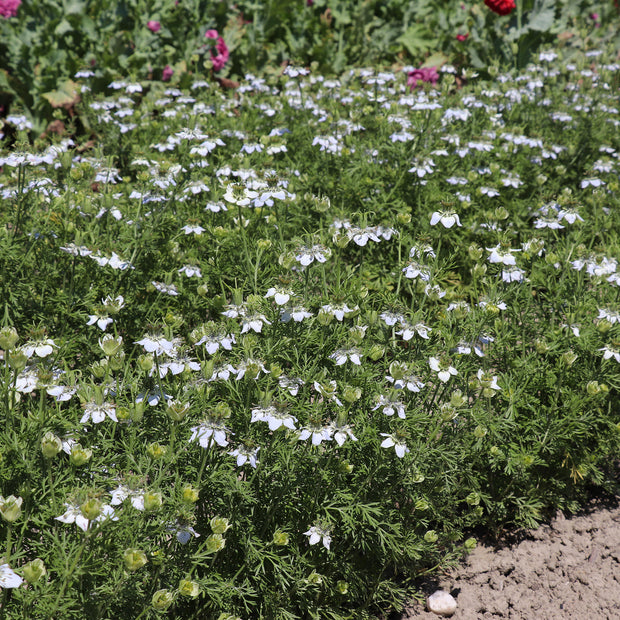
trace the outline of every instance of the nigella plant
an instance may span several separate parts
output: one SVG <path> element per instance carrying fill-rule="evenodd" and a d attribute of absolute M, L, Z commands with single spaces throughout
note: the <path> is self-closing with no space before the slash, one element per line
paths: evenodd
<path fill-rule="evenodd" d="M 442 3 L 450 18 L 432 36 L 439 46 L 442 31 L 469 32 L 455 57 L 430 59 L 413 89 L 410 78 L 423 54 L 424 28 L 409 14 L 418 34 L 387 45 L 391 54 L 408 40 L 414 65 L 398 71 L 354 67 L 335 78 L 320 74 L 331 53 L 345 59 L 355 15 L 374 28 L 365 59 L 369 65 L 397 3 L 375 16 L 369 3 L 341 3 L 339 16 L 302 3 L 292 12 L 273 2 L 265 22 L 262 4 L 244 12 L 218 3 L 173 3 L 136 19 L 135 59 L 109 77 L 104 64 L 134 30 L 105 4 L 82 16 L 68 12 L 62 25 L 48 14 L 59 53 L 86 17 L 124 26 L 78 74 L 80 98 L 62 136 L 50 130 L 30 143 L 28 110 L 7 113 L 0 140 L 0 299 L 0 430 L 2 490 L 0 516 L 2 612 L 8 618 L 154 618 L 164 612 L 176 617 L 241 618 L 307 617 L 370 620 L 399 609 L 415 591 L 405 574 L 431 572 L 458 559 L 476 543 L 467 532 L 499 533 L 510 527 L 533 527 L 556 510 L 575 511 L 593 487 L 613 492 L 619 443 L 618 382 L 620 351 L 618 172 L 617 59 L 594 44 L 559 43 L 533 53 L 526 71 L 484 65 L 477 76 L 466 62 L 468 45 L 485 61 L 480 27 L 504 34 L 497 42 L 509 59 L 518 21 L 542 28 L 553 7 L 525 1 L 503 17 L 479 3 Z M 266 74 L 237 63 L 251 52 L 279 59 L 292 45 L 300 61 Z M 32 4 L 22 3 L 0 28 L 35 27 Z M 173 49 L 165 59 L 156 52 L 176 39 L 192 48 L 185 67 Z M 234 93 L 213 84 L 211 73 L 244 75 Z M 168 64 L 173 72 L 168 83 L 145 79 L 142 69 L 157 77 Z M 44 53 L 37 74 L 44 82 L 53 71 Z M 302 63 L 308 41 L 318 56 L 317 64 Z M 190 43 L 180 36 L 182 19 L 196 36 Z M 79 115 L 88 119 L 88 136 L 81 134 Z M 279 32 L 277 49 L 266 39 Z"/>

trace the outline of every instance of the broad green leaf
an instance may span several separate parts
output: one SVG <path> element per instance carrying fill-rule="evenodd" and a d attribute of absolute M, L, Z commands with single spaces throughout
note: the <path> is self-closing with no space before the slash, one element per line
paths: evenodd
<path fill-rule="evenodd" d="M 442 65 L 448 61 L 448 57 L 444 53 L 440 52 L 436 52 L 428 57 L 425 61 L 421 66 L 424 67 L 438 67 Z"/>
<path fill-rule="evenodd" d="M 415 24 L 408 28 L 406 32 L 397 39 L 397 42 L 402 44 L 412 56 L 414 56 L 432 49 L 436 42 L 426 27 L 420 24 Z"/>
<path fill-rule="evenodd" d="M 57 90 L 51 91 L 43 94 L 42 96 L 55 108 L 63 107 L 68 108 L 79 102 L 79 94 L 78 85 L 71 80 L 67 80 L 60 84 Z"/>

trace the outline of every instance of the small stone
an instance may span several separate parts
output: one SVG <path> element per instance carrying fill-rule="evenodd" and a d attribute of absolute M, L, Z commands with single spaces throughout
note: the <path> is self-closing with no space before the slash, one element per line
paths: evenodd
<path fill-rule="evenodd" d="M 457 603 L 454 597 L 447 592 L 442 590 L 438 590 L 428 597 L 427 604 L 429 611 L 439 615 L 447 617 L 453 615 L 457 608 Z"/>

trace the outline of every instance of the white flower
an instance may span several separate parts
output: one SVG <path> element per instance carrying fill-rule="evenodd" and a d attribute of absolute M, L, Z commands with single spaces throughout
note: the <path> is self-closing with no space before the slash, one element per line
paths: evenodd
<path fill-rule="evenodd" d="M 514 282 L 523 282 L 525 279 L 525 272 L 521 269 L 515 266 L 502 270 L 502 280 L 509 283 Z"/>
<path fill-rule="evenodd" d="M 362 355 L 360 350 L 356 348 L 352 348 L 348 349 L 338 349 L 328 357 L 331 359 L 333 359 L 338 366 L 346 363 L 347 359 L 357 366 L 361 365 L 361 361 L 360 356 Z"/>
<path fill-rule="evenodd" d="M 603 353 L 603 357 L 605 360 L 613 358 L 620 364 L 620 350 L 616 347 L 612 347 L 611 345 L 607 345 L 604 347 L 597 350 L 604 352 Z"/>
<path fill-rule="evenodd" d="M 258 407 L 251 409 L 252 416 L 250 422 L 253 423 L 259 421 L 267 422 L 270 430 L 273 431 L 277 430 L 282 427 L 292 430 L 296 430 L 295 423 L 298 421 L 296 417 L 284 411 L 276 409 L 274 406 L 269 406 L 262 408 Z"/>
<path fill-rule="evenodd" d="M 429 365 L 432 370 L 438 373 L 438 378 L 443 382 L 447 382 L 451 376 L 455 376 L 458 374 L 457 370 L 453 367 L 449 365 L 443 364 L 435 357 L 431 357 L 429 360 Z"/>
<path fill-rule="evenodd" d="M 295 307 L 286 308 L 282 309 L 280 313 L 280 320 L 285 323 L 289 323 L 291 319 L 296 322 L 300 322 L 307 318 L 309 318 L 313 316 L 311 312 L 307 311 L 303 306 L 293 306 Z"/>
<path fill-rule="evenodd" d="M 80 507 L 66 503 L 63 504 L 67 509 L 64 514 L 54 519 L 69 524 L 75 523 L 78 527 L 84 531 L 88 530 L 90 522 L 82 513 Z M 117 521 L 118 519 L 112 506 L 104 504 L 101 509 L 101 513 L 93 521 L 93 523 L 98 523 L 108 519 Z"/>
<path fill-rule="evenodd" d="M 22 347 L 22 351 L 28 359 L 34 354 L 41 358 L 49 356 L 52 353 L 54 348 L 58 348 L 52 339 L 41 340 L 27 343 Z"/>
<path fill-rule="evenodd" d="M 102 422 L 107 415 L 112 421 L 118 422 L 115 412 L 115 408 L 113 404 L 109 403 L 103 403 L 100 405 L 92 401 L 84 404 L 84 413 L 80 421 L 81 424 L 85 424 L 90 420 L 96 424 Z"/>
<path fill-rule="evenodd" d="M 192 434 L 189 440 L 190 443 L 197 439 L 201 447 L 205 448 L 209 448 L 215 443 L 222 447 L 226 447 L 229 443 L 226 438 L 226 433 L 230 431 L 222 424 L 216 421 L 205 421 L 199 425 L 191 428 Z"/>
<path fill-rule="evenodd" d="M 265 298 L 273 297 L 276 304 L 280 306 L 285 305 L 289 301 L 291 297 L 295 295 L 292 291 L 285 290 L 280 288 L 270 287 L 265 295 Z"/>
<path fill-rule="evenodd" d="M 379 395 L 376 400 L 377 404 L 370 410 L 374 411 L 381 407 L 384 414 L 388 416 L 391 416 L 397 413 L 399 418 L 404 419 L 406 418 L 405 411 L 405 404 L 401 401 L 397 400 L 390 396 Z"/>
<path fill-rule="evenodd" d="M 99 328 L 104 332 L 108 326 L 113 323 L 113 319 L 106 315 L 89 315 L 89 319 L 86 325 L 92 325 L 96 323 Z"/>
<path fill-rule="evenodd" d="M 0 567 L 0 589 L 14 588 L 18 587 L 23 583 L 23 579 L 16 573 L 10 568 L 8 564 L 2 564 Z"/>
<path fill-rule="evenodd" d="M 110 491 L 112 498 L 109 505 L 113 506 L 120 505 L 129 496 L 132 506 L 139 511 L 144 511 L 144 491 L 140 490 L 132 490 L 123 485 L 119 485 L 116 489 Z"/>
<path fill-rule="evenodd" d="M 380 433 L 380 435 L 385 437 L 381 444 L 381 448 L 387 448 L 394 447 L 396 454 L 399 458 L 403 458 L 405 454 L 410 452 L 409 448 L 399 438 L 392 434 L 384 433 Z"/>
<path fill-rule="evenodd" d="M 331 427 L 323 427 L 317 424 L 310 424 L 310 425 L 301 429 L 298 440 L 303 441 L 311 437 L 312 445 L 318 446 L 323 441 L 330 441 L 332 438 L 332 431 Z"/>
<path fill-rule="evenodd" d="M 202 278 L 201 270 L 199 267 L 192 265 L 185 265 L 178 270 L 179 275 L 184 274 L 188 277 L 194 277 Z"/>
<path fill-rule="evenodd" d="M 176 286 L 173 284 L 167 284 L 160 282 L 156 281 L 152 281 L 151 283 L 157 291 L 173 296 L 178 296 L 178 292 Z"/>
<path fill-rule="evenodd" d="M 295 256 L 295 260 L 299 262 L 303 267 L 310 265 L 315 260 L 320 263 L 325 263 L 331 254 L 331 250 L 319 244 L 308 247 L 303 245 Z"/>
<path fill-rule="evenodd" d="M 333 425 L 331 428 L 331 432 L 333 433 L 333 437 L 336 442 L 338 446 L 342 446 L 347 438 L 351 439 L 353 441 L 357 441 L 357 439 L 352 432 L 352 428 L 348 425 Z"/>
<path fill-rule="evenodd" d="M 620 311 L 614 310 L 607 308 L 598 308 L 599 314 L 597 318 L 600 319 L 604 319 L 608 321 L 613 324 L 620 322 Z"/>
<path fill-rule="evenodd" d="M 501 263 L 505 265 L 517 265 L 514 256 L 510 253 L 522 251 L 515 249 L 505 249 L 501 247 L 501 244 L 499 244 L 493 248 L 485 248 L 491 253 L 488 258 L 489 262 L 494 263 Z"/>
<path fill-rule="evenodd" d="M 184 235 L 194 234 L 200 236 L 205 230 L 202 226 L 198 225 L 185 225 L 181 230 L 186 234 Z"/>
<path fill-rule="evenodd" d="M 248 448 L 242 443 L 237 449 L 227 453 L 231 456 L 236 457 L 237 466 L 242 467 L 247 461 L 255 470 L 257 466 L 257 455 L 260 447 L 253 449 Z"/>
<path fill-rule="evenodd" d="M 433 226 L 440 222 L 445 228 L 450 228 L 456 223 L 458 227 L 462 226 L 459 217 L 456 213 L 452 212 L 445 212 L 437 211 L 432 214 L 431 218 L 430 223 Z"/>
<path fill-rule="evenodd" d="M 165 353 L 171 355 L 173 354 L 174 346 L 173 342 L 166 339 L 162 336 L 156 335 L 146 335 L 140 341 L 136 341 L 136 344 L 141 344 L 147 353 L 154 353 L 157 355 L 162 355 Z"/>
<path fill-rule="evenodd" d="M 415 260 L 410 260 L 409 262 L 402 270 L 406 277 L 410 279 L 414 279 L 418 277 L 424 281 L 429 281 L 431 273 L 429 267 L 425 265 L 420 264 Z"/>
<path fill-rule="evenodd" d="M 325 313 L 332 314 L 338 321 L 342 322 L 346 315 L 352 313 L 358 309 L 358 307 L 350 308 L 345 304 L 334 305 L 330 304 L 326 304 L 321 307 L 321 311 Z"/>
<path fill-rule="evenodd" d="M 490 375 L 486 373 L 480 368 L 477 372 L 477 377 L 482 387 L 495 390 L 501 390 L 501 387 L 497 383 L 498 377 Z"/>
<path fill-rule="evenodd" d="M 324 547 L 329 550 L 331 541 L 331 532 L 329 529 L 323 528 L 319 526 L 313 526 L 306 532 L 303 534 L 309 536 L 309 544 L 314 545 L 322 541 Z"/>
<path fill-rule="evenodd" d="M 271 325 L 271 323 L 263 314 L 255 313 L 255 314 L 242 317 L 242 323 L 241 334 L 247 333 L 250 329 L 257 333 L 261 333 L 263 324 L 264 323 Z"/>

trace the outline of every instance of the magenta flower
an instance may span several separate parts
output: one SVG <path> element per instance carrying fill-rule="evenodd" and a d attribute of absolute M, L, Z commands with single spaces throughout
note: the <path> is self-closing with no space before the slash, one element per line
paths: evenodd
<path fill-rule="evenodd" d="M 417 87 L 419 82 L 425 82 L 433 84 L 437 84 L 439 77 L 436 67 L 423 67 L 425 68 L 415 69 L 408 74 L 407 85 L 411 90 Z"/>
<path fill-rule="evenodd" d="M 214 71 L 217 72 L 221 70 L 225 65 L 229 58 L 229 51 L 227 46 L 223 38 L 219 35 L 215 48 L 217 52 L 216 54 L 212 49 L 211 54 L 211 58 L 213 65 Z"/>
<path fill-rule="evenodd" d="M 17 15 L 17 10 L 21 3 L 21 0 L 0 0 L 0 15 L 6 19 L 13 17 Z"/>
<path fill-rule="evenodd" d="M 205 36 L 206 38 L 215 40 L 219 37 L 218 32 L 216 29 L 210 29 L 206 31 Z"/>
<path fill-rule="evenodd" d="M 162 81 L 169 81 L 174 73 L 174 70 L 168 65 L 166 65 L 162 72 Z"/>
<path fill-rule="evenodd" d="M 147 27 L 151 32 L 156 33 L 161 29 L 161 25 L 159 21 L 157 21 L 151 20 L 147 22 Z"/>

